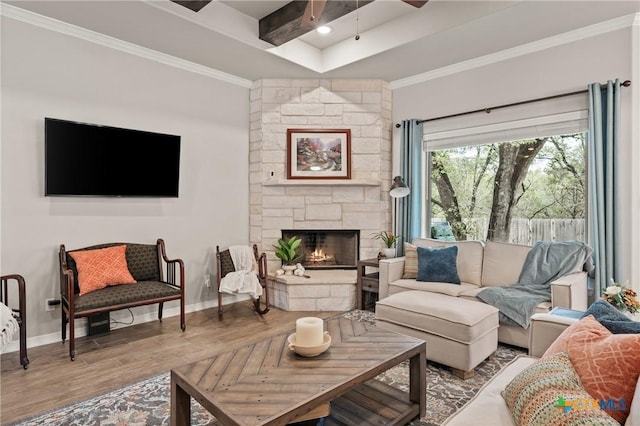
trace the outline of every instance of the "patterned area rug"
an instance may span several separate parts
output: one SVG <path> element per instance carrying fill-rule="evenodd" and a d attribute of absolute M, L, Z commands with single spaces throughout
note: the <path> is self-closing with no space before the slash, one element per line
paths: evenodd
<path fill-rule="evenodd" d="M 53 425 L 57 426 L 70 425 L 98 425 L 102 426 L 117 425 L 139 426 L 148 425 L 168 425 L 170 413 L 170 373 L 164 373 L 76 404 L 61 408 L 15 424 L 20 426 Z M 439 425 L 474 396 L 483 385 L 505 365 L 518 355 L 525 353 L 523 349 L 500 344 L 495 355 L 478 366 L 474 378 L 462 380 L 451 374 L 449 368 L 429 361 L 427 367 L 427 413 L 423 419 L 412 422 L 408 425 L 423 426 Z M 408 391 L 408 361 L 378 376 L 378 380 Z M 192 400 L 192 425 L 219 425 L 215 418 L 196 402 Z M 351 311 L 344 316 L 361 321 L 374 322 L 373 313 L 365 311 Z"/>

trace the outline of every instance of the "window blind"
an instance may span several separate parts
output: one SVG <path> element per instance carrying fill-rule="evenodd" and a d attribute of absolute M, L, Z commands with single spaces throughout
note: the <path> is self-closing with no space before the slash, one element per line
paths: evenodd
<path fill-rule="evenodd" d="M 503 142 L 555 135 L 576 133 L 586 131 L 588 126 L 588 112 L 587 97 L 586 93 L 566 97 L 520 105 L 497 110 L 488 113 L 477 113 L 424 123 L 423 150 L 428 151 L 440 150 L 466 146 Z"/>

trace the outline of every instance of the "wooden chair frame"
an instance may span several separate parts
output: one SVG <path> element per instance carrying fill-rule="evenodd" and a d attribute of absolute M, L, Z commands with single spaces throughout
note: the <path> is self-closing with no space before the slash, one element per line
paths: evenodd
<path fill-rule="evenodd" d="M 263 290 L 263 295 L 253 300 L 254 309 L 259 315 L 263 315 L 270 311 L 269 292 L 267 281 L 267 261 L 265 252 L 259 254 L 256 243 L 253 246 L 253 254 L 258 266 L 258 280 Z M 222 302 L 223 294 L 219 291 L 222 278 L 230 271 L 223 271 L 223 268 L 220 255 L 221 253 L 219 246 L 216 246 L 216 268 L 217 274 L 216 285 L 216 290 L 218 294 L 218 316 L 220 320 L 223 318 L 224 310 Z"/>
<path fill-rule="evenodd" d="M 20 363 L 24 369 L 28 368 L 29 361 L 27 356 L 26 331 L 26 291 L 24 278 L 21 275 L 14 274 L 10 275 L 5 275 L 0 277 L 1 282 L 0 291 L 0 301 L 11 308 L 15 314 L 15 317 L 19 325 L 20 355 Z M 9 282 L 15 282 L 17 286 L 18 296 L 18 309 L 14 309 L 9 306 Z"/>

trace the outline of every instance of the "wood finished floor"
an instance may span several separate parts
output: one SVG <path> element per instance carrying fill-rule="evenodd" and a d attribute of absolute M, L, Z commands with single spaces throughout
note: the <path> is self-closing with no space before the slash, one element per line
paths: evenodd
<path fill-rule="evenodd" d="M 258 316 L 247 301 L 227 307 L 223 321 L 218 320 L 216 308 L 187 314 L 186 318 L 187 328 L 183 334 L 179 327 L 179 317 L 164 318 L 162 322 L 157 321 L 116 329 L 105 335 L 76 338 L 76 359 L 72 363 L 68 355 L 68 343 L 57 343 L 28 349 L 29 369 L 23 370 L 20 365 L 18 351 L 2 355 L 0 362 L 0 423 L 4 425 L 106 392 L 209 356 L 214 353 L 295 328 L 295 319 L 304 316 L 315 316 L 323 318 L 334 316 L 338 312 L 287 312 L 274 308 L 263 317 Z"/>

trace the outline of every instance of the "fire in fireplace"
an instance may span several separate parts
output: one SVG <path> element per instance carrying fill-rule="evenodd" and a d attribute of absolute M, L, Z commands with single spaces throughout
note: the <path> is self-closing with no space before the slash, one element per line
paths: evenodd
<path fill-rule="evenodd" d="M 282 230 L 282 238 L 287 240 L 293 236 L 299 237 L 302 241 L 299 249 L 304 256 L 303 260 L 300 262 L 306 269 L 356 269 L 359 256 L 359 230 Z"/>

